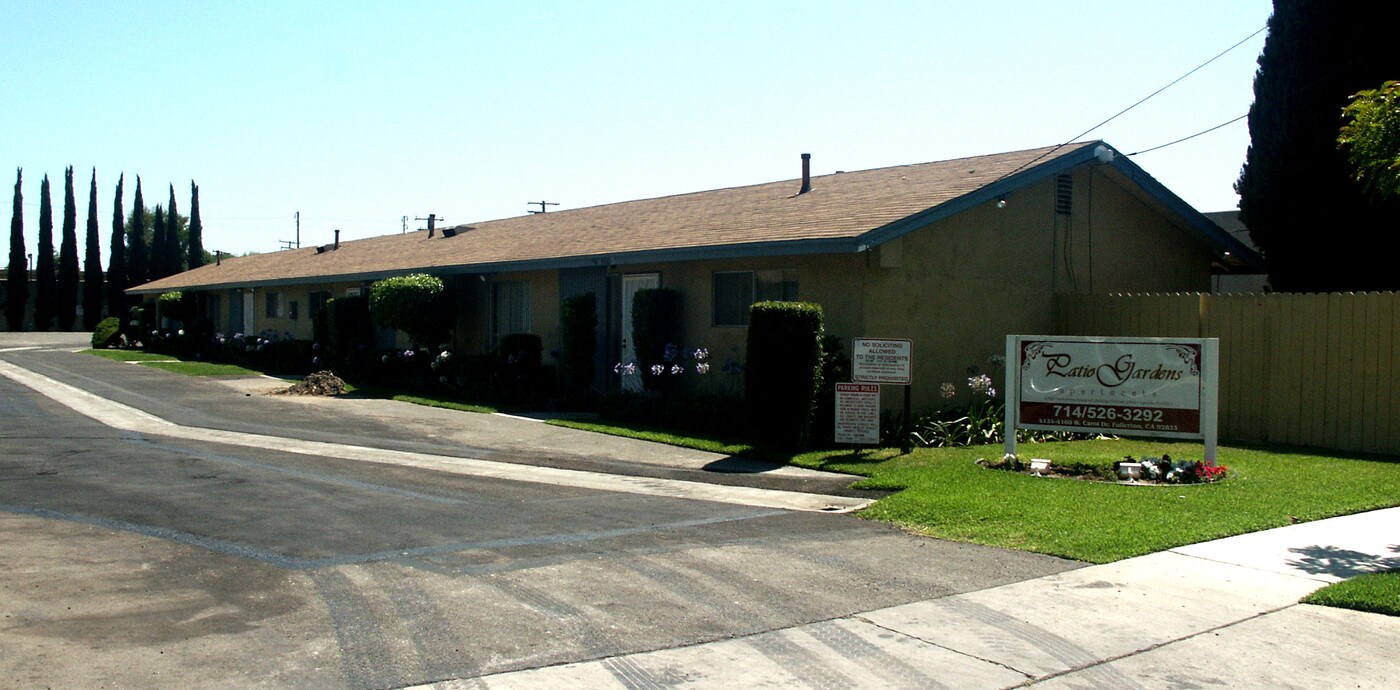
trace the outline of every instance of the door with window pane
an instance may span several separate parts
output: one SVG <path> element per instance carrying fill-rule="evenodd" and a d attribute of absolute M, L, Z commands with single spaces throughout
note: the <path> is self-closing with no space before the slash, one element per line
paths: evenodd
<path fill-rule="evenodd" d="M 634 299 L 637 292 L 643 289 L 655 289 L 660 287 L 659 273 L 626 275 L 622 276 L 620 350 L 622 363 L 636 363 L 636 354 L 633 342 L 633 327 L 632 314 Z M 643 388 L 640 372 L 637 376 L 622 376 L 622 389 L 628 391 L 639 391 Z"/>

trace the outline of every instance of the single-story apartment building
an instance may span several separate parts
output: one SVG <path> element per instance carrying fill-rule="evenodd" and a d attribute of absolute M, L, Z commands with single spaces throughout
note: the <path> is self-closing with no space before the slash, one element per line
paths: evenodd
<path fill-rule="evenodd" d="M 682 297 L 685 348 L 707 348 L 717 357 L 745 346 L 748 305 L 770 299 L 811 301 L 824 306 L 827 333 L 846 340 L 857 337 L 906 338 L 912 340 L 915 408 L 936 407 L 940 382 L 965 380 L 967 367 L 1003 351 L 1005 334 L 1053 332 L 1053 299 L 1057 293 L 1210 291 L 1213 274 L 1263 272 L 1259 257 L 1106 143 L 1088 142 L 927 163 L 812 176 L 803 155 L 802 178 L 488 221 L 235 258 L 132 288 L 133 295 L 187 290 L 204 295 L 201 312 L 228 333 L 273 331 L 310 339 L 312 313 L 330 298 L 363 292 L 378 279 L 417 272 L 441 275 L 458 297 L 454 346 L 466 352 L 490 352 L 507 333 L 528 332 L 541 336 L 546 352 L 559 347 L 561 300 L 592 292 L 599 298 L 598 382 L 607 385 L 614 363 L 630 361 L 630 297 L 642 288 L 673 287 Z"/>

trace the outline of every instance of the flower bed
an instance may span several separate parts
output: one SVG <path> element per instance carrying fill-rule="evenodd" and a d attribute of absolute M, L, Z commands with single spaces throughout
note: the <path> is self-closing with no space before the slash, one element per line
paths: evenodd
<path fill-rule="evenodd" d="M 1230 472 L 1224 465 L 1208 465 L 1201 461 L 1185 459 L 1174 459 L 1165 454 L 1159 457 L 1147 456 L 1135 459 L 1130 456 L 1111 464 L 1083 462 L 1064 463 L 1027 461 L 1009 453 L 998 460 L 978 459 L 977 464 L 987 468 L 1036 475 L 1138 485 L 1173 485 L 1214 483 L 1225 479 Z"/>

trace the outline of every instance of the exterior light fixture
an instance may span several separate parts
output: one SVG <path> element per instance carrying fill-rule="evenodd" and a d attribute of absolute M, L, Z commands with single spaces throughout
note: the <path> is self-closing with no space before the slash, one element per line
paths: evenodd
<path fill-rule="evenodd" d="M 1051 461 L 1048 459 L 1033 458 L 1030 463 L 1030 474 L 1038 476 L 1044 476 L 1049 473 Z"/>
<path fill-rule="evenodd" d="M 1007 205 L 1007 199 L 1003 196 L 999 197 L 995 204 L 998 209 L 1004 209 Z"/>
<path fill-rule="evenodd" d="M 1141 477 L 1142 469 L 1142 464 L 1139 462 L 1122 462 L 1118 464 L 1118 470 L 1120 478 L 1130 481 L 1136 480 Z"/>

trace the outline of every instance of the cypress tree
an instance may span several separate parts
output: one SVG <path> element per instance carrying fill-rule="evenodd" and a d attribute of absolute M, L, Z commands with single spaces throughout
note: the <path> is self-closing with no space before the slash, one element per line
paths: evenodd
<path fill-rule="evenodd" d="M 174 275 L 183 271 L 184 257 L 180 249 L 180 241 L 178 229 L 179 225 L 179 218 L 173 184 L 169 184 L 169 199 L 167 207 L 166 240 L 166 250 L 164 276 Z"/>
<path fill-rule="evenodd" d="M 23 231 L 22 180 L 22 169 L 17 168 L 17 177 L 14 189 L 8 268 L 6 286 L 6 318 L 10 331 L 22 331 L 29 293 L 28 269 Z"/>
<path fill-rule="evenodd" d="M 125 221 L 122 212 L 124 173 L 119 176 L 115 193 L 111 231 L 109 243 L 109 263 L 107 281 L 107 308 L 108 314 L 125 320 L 127 309 L 127 300 L 123 291 L 128 285 L 128 273 L 125 240 Z"/>
<path fill-rule="evenodd" d="M 97 213 L 97 184 L 94 166 L 90 185 L 89 204 L 85 240 L 85 253 L 83 279 L 83 330 L 92 331 L 101 320 L 104 295 L 103 275 L 100 256 L 100 234 Z"/>
<path fill-rule="evenodd" d="M 187 266 L 190 270 L 204 266 L 204 249 L 202 241 L 202 225 L 199 206 L 199 189 L 192 179 L 191 184 L 191 212 L 189 228 L 189 236 L 187 258 Z"/>
<path fill-rule="evenodd" d="M 126 256 L 128 272 L 127 287 L 134 287 L 149 282 L 149 256 L 145 235 L 145 210 L 141 188 L 141 182 L 138 175 L 133 208 L 129 221 L 130 227 L 127 231 L 127 249 Z"/>
<path fill-rule="evenodd" d="M 1361 10 L 1348 4 L 1313 0 L 1275 0 L 1267 41 L 1260 56 L 1254 83 L 1255 100 L 1248 113 L 1251 143 L 1236 190 L 1240 193 L 1240 217 L 1265 256 L 1273 288 L 1282 291 L 1376 290 L 1400 288 L 1400 274 L 1393 270 L 1386 252 L 1357 251 L 1355 243 L 1339 241 L 1343 234 L 1376 239 L 1400 225 L 1400 201 L 1369 198 L 1355 180 L 1336 141 L 1342 122 L 1342 110 L 1352 94 L 1400 75 L 1400 52 L 1394 49 L 1393 33 L 1400 17 L 1400 5 L 1384 3 Z"/>
<path fill-rule="evenodd" d="M 57 285 L 56 279 L 50 185 L 46 174 L 41 181 L 41 198 L 38 246 L 36 250 L 36 291 L 34 322 L 36 331 L 49 331 L 52 327 L 55 313 Z"/>
<path fill-rule="evenodd" d="M 165 271 L 167 264 L 167 238 L 163 207 L 158 204 L 151 222 L 151 241 L 149 253 L 148 274 L 150 280 L 157 280 L 169 274 Z"/>
<path fill-rule="evenodd" d="M 164 207 L 158 203 L 155 207 L 151 223 L 153 236 L 150 258 L 150 280 L 154 281 L 166 277 L 165 269 L 168 250 Z"/>
<path fill-rule="evenodd" d="M 64 213 L 58 265 L 57 269 L 56 318 L 56 331 L 71 331 L 75 322 L 79 293 L 79 282 L 80 278 L 76 231 L 76 208 L 73 184 L 73 170 L 71 165 L 65 169 L 65 192 Z"/>

